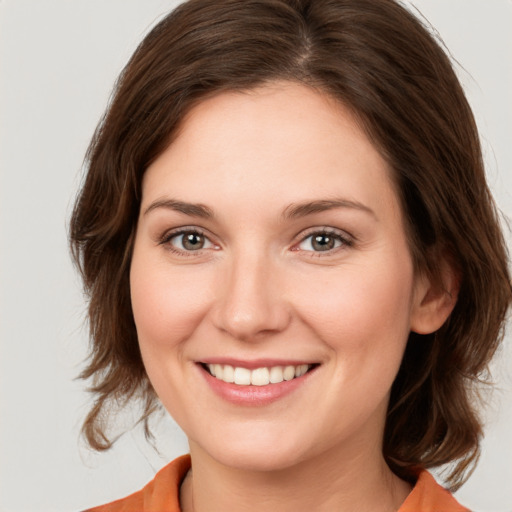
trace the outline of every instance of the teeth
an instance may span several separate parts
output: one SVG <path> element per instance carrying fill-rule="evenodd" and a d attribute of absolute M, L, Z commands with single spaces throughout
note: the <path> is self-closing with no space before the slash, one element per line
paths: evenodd
<path fill-rule="evenodd" d="M 215 364 L 215 375 L 217 378 L 222 380 L 223 378 L 223 369 L 222 365 L 218 364 Z"/>
<path fill-rule="evenodd" d="M 225 365 L 224 367 L 223 376 L 222 380 L 223 380 L 228 383 L 233 383 L 234 381 L 234 369 L 233 367 L 229 365 Z"/>
<path fill-rule="evenodd" d="M 248 369 L 240 367 L 236 367 L 234 370 L 234 383 L 240 385 L 250 385 L 251 383 L 251 371 Z M 219 379 L 223 380 L 222 377 Z"/>
<path fill-rule="evenodd" d="M 295 376 L 295 367 L 293 366 L 286 366 L 284 369 L 283 374 L 284 380 L 288 381 L 293 379 Z"/>
<path fill-rule="evenodd" d="M 213 364 L 209 364 L 208 368 L 212 376 L 227 383 L 233 383 L 245 386 L 249 385 L 262 386 L 288 381 L 303 376 L 311 367 L 311 365 L 305 364 L 295 366 L 291 365 L 285 366 L 263 367 L 252 370 L 241 367 L 234 367 L 229 365 Z"/>
<path fill-rule="evenodd" d="M 270 368 L 270 383 L 279 383 L 283 381 L 284 380 L 283 373 L 283 368 L 278 366 Z"/>
<path fill-rule="evenodd" d="M 270 373 L 268 368 L 259 368 L 251 371 L 251 384 L 258 386 L 268 385 L 270 381 Z"/>
<path fill-rule="evenodd" d="M 299 377 L 303 375 L 308 371 L 309 367 L 307 364 L 305 364 L 295 367 L 295 377 Z"/>

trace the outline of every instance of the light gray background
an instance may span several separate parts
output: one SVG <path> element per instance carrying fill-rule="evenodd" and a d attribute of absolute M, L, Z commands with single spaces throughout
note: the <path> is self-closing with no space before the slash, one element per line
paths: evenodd
<path fill-rule="evenodd" d="M 167 419 L 159 427 L 161 457 L 145 443 L 139 428 L 127 434 L 111 452 L 101 455 L 92 454 L 78 440 L 79 427 L 89 403 L 83 383 L 74 381 L 85 353 L 88 338 L 82 323 L 85 309 L 78 280 L 71 266 L 67 250 L 66 225 L 79 181 L 82 159 L 92 132 L 106 105 L 113 81 L 148 28 L 177 2 L 156 0 L 0 0 L 0 409 L 0 511 L 73 511 L 121 497 L 141 487 L 169 459 L 188 450 L 183 434 Z M 508 0 L 414 0 L 415 4 L 437 29 L 461 66 L 457 68 L 479 121 L 491 185 L 503 213 L 512 218 L 512 93 L 512 2 Z M 512 512 L 512 353 L 510 337 L 494 367 L 498 389 L 489 400 L 483 456 L 476 472 L 457 495 L 461 502 L 480 512 Z"/>

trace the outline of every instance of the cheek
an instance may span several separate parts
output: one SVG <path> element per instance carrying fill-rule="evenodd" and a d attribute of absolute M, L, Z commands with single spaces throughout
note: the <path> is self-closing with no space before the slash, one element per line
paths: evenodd
<path fill-rule="evenodd" d="M 192 273 L 185 271 L 169 271 L 169 267 L 158 263 L 152 264 L 143 264 L 143 257 L 139 258 L 134 254 L 131 270 L 130 279 L 132 307 L 140 345 L 169 346 L 178 344 L 185 340 L 200 322 L 211 301 L 212 294 L 200 271 Z"/>
<path fill-rule="evenodd" d="M 320 336 L 322 340 L 341 356 L 351 355 L 372 358 L 379 347 L 384 357 L 393 355 L 393 359 L 401 358 L 409 332 L 410 314 L 412 291 L 412 265 L 381 262 L 381 265 L 367 266 L 352 265 L 337 269 L 322 278 L 296 280 L 295 283 L 301 283 L 301 301 L 300 314 L 303 320 Z"/>

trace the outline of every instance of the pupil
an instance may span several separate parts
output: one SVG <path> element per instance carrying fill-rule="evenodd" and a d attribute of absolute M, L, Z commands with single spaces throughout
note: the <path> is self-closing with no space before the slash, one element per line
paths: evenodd
<path fill-rule="evenodd" d="M 332 249 L 334 245 L 334 240 L 332 237 L 325 235 L 316 235 L 313 239 L 313 244 L 312 244 L 314 249 L 320 251 L 324 251 Z"/>
<path fill-rule="evenodd" d="M 188 233 L 183 236 L 183 245 L 185 249 L 193 250 L 197 250 L 202 248 L 204 244 L 204 239 L 202 235 L 195 233 Z"/>

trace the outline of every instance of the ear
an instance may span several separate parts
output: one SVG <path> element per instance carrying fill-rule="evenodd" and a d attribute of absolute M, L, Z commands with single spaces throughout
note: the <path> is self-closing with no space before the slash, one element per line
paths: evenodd
<path fill-rule="evenodd" d="M 413 302 L 413 306 L 411 312 L 410 327 L 411 331 L 421 334 L 429 334 L 434 332 L 442 326 L 450 315 L 457 301 L 460 285 L 460 274 L 446 257 L 440 262 L 439 274 L 440 282 L 435 281 L 424 273 L 418 273 L 416 278 Z"/>

